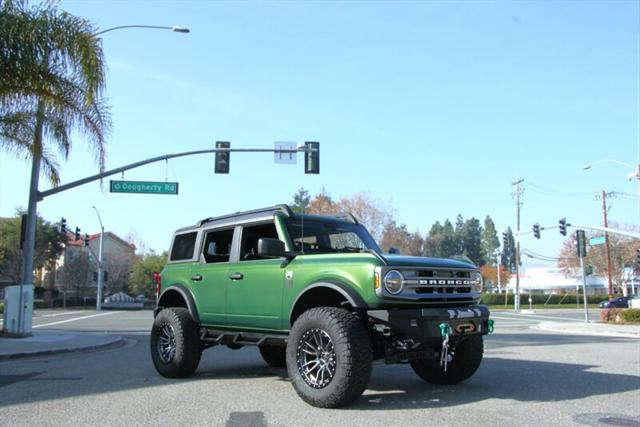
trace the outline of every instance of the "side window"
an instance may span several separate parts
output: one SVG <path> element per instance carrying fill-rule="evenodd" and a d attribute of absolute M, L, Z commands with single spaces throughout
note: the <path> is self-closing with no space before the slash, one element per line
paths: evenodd
<path fill-rule="evenodd" d="M 242 234 L 241 246 L 240 261 L 257 260 L 262 258 L 257 253 L 258 239 L 263 238 L 273 238 L 278 239 L 277 231 L 274 223 L 269 223 L 267 224 L 263 224 L 243 227 Z"/>
<path fill-rule="evenodd" d="M 187 233 L 181 234 L 175 236 L 172 248 L 170 259 L 172 261 L 189 260 L 193 258 L 197 233 L 195 232 L 191 232 Z"/>
<path fill-rule="evenodd" d="M 234 229 L 228 229 L 226 230 L 220 230 L 208 232 L 205 239 L 203 250 L 203 255 L 206 263 L 213 263 L 228 262 L 230 257 L 231 248 Z"/>

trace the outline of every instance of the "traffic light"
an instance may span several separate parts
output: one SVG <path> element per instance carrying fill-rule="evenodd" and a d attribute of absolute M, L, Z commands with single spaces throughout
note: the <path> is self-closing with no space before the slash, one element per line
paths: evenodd
<path fill-rule="evenodd" d="M 540 239 L 540 225 L 537 223 L 533 225 L 533 232 L 534 236 L 536 239 Z"/>
<path fill-rule="evenodd" d="M 566 236 L 567 234 L 567 225 L 566 218 L 561 218 L 559 221 L 559 230 L 561 235 Z"/>
<path fill-rule="evenodd" d="M 81 228 L 77 227 L 76 226 L 74 236 L 76 241 L 80 240 L 80 229 Z"/>
<path fill-rule="evenodd" d="M 305 151 L 305 174 L 319 174 L 320 164 L 320 159 L 319 142 L 305 142 L 305 147 L 308 151 Z"/>
<path fill-rule="evenodd" d="M 508 245 L 508 235 L 507 231 L 505 231 L 502 233 L 503 239 L 503 248 L 506 248 Z"/>
<path fill-rule="evenodd" d="M 586 239 L 584 230 L 577 230 L 576 232 L 577 246 L 577 254 L 579 258 L 583 258 L 586 257 Z"/>
<path fill-rule="evenodd" d="M 89 236 L 86 232 L 84 238 L 84 246 L 87 247 L 89 246 Z"/>
<path fill-rule="evenodd" d="M 108 273 L 107 271 L 103 271 L 103 282 L 107 282 L 108 280 Z"/>
<path fill-rule="evenodd" d="M 639 269 L 640 271 L 640 248 L 636 249 L 636 269 Z"/>
<path fill-rule="evenodd" d="M 230 152 L 215 152 L 215 173 L 228 174 L 230 165 Z M 216 149 L 230 149 L 230 142 L 220 141 L 216 141 Z"/>
<path fill-rule="evenodd" d="M 93 281 L 96 282 L 97 282 L 98 278 L 98 274 L 97 271 L 94 271 L 93 274 Z"/>
<path fill-rule="evenodd" d="M 60 233 L 66 233 L 66 219 L 63 217 L 62 216 L 60 223 Z"/>

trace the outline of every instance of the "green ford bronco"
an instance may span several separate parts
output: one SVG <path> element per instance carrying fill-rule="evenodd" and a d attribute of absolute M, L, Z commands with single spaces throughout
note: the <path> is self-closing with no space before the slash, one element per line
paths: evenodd
<path fill-rule="evenodd" d="M 196 371 L 203 349 L 218 345 L 238 349 L 246 345 L 257 345 L 265 362 L 274 367 L 286 367 L 294 388 L 303 401 L 318 407 L 336 407 L 350 403 L 362 394 L 369 380 L 373 360 L 382 359 L 386 363 L 408 363 L 424 381 L 436 384 L 454 384 L 469 378 L 478 368 L 483 356 L 483 336 L 493 329 L 488 309 L 478 303 L 482 286 L 482 278 L 476 266 L 465 261 L 383 254 L 367 230 L 351 215 L 333 217 L 293 213 L 287 205 L 200 220 L 196 225 L 177 230 L 173 237 L 168 262 L 160 275 L 156 275 L 158 301 L 150 339 L 152 360 L 158 372 L 165 377 L 187 377 Z"/>

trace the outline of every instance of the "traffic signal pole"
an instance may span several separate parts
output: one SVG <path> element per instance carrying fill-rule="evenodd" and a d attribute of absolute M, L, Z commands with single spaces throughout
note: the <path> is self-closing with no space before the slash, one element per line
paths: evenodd
<path fill-rule="evenodd" d="M 27 214 L 27 224 L 25 228 L 25 234 L 20 285 L 10 286 L 5 289 L 5 301 L 3 330 L 13 335 L 22 337 L 31 335 L 33 306 L 34 264 L 36 220 L 37 203 L 49 196 L 110 176 L 145 165 L 174 158 L 188 156 L 221 152 L 266 152 L 291 153 L 304 152 L 308 156 L 317 155 L 319 164 L 319 143 L 307 143 L 303 146 L 291 150 L 277 149 L 215 149 L 201 150 L 164 155 L 147 159 L 97 174 L 41 192 L 38 190 L 42 156 L 33 154 Z M 34 146 L 36 150 L 40 150 L 42 146 L 42 127 L 38 123 L 42 118 L 43 107 L 39 104 L 35 128 L 39 130 L 35 137 Z M 319 169 L 308 173 L 319 173 Z"/>

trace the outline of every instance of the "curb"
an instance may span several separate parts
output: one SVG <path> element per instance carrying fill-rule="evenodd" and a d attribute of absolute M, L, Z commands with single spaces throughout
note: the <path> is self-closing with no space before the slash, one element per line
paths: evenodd
<path fill-rule="evenodd" d="M 78 352 L 89 351 L 119 346 L 125 342 L 125 339 L 121 336 L 114 336 L 111 340 L 102 343 L 86 346 L 82 346 L 70 348 L 64 348 L 48 350 L 39 350 L 16 353 L 0 354 L 0 361 L 31 357 Z"/>
<path fill-rule="evenodd" d="M 579 335 L 604 336 L 618 338 L 640 338 L 640 333 L 619 331 L 591 330 L 572 329 L 571 327 L 565 327 L 555 324 L 551 324 L 548 322 L 542 322 L 533 327 L 545 331 L 568 333 Z"/>

